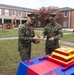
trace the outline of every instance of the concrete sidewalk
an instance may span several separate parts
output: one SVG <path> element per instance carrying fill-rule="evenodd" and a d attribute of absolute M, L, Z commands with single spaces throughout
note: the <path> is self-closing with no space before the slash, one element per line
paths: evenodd
<path fill-rule="evenodd" d="M 74 43 L 61 40 L 59 40 L 59 43 L 62 44 L 74 47 Z"/>
<path fill-rule="evenodd" d="M 74 47 L 74 43 L 61 40 L 59 40 L 59 43 L 64 45 L 68 45 Z M 0 40 L 12 40 L 10 39 L 14 40 L 12 39 L 18 39 L 18 37 L 10 37 L 8 38 L 0 38 Z"/>
<path fill-rule="evenodd" d="M 10 37 L 8 38 L 0 38 L 0 40 L 9 40 L 14 39 L 18 39 L 18 37 Z"/>

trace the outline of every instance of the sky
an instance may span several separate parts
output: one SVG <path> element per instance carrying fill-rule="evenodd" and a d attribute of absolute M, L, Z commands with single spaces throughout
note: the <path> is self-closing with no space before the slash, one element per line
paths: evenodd
<path fill-rule="evenodd" d="M 74 8 L 74 0 L 0 0 L 0 4 L 4 4 L 16 6 L 28 8 L 34 9 L 38 9 L 42 7 L 46 7 L 53 6 L 61 8 L 63 7 L 67 7 Z"/>

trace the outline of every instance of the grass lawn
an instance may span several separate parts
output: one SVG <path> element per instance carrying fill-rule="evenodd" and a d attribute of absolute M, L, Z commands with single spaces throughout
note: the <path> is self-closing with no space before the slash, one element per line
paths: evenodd
<path fill-rule="evenodd" d="M 74 34 L 66 34 L 68 35 L 64 35 L 63 38 L 60 39 L 62 40 L 70 42 L 73 42 L 74 44 Z"/>
<path fill-rule="evenodd" d="M 21 60 L 20 61 L 20 56 L 18 50 L 18 40 L 6 40 L 2 41 L 4 40 L 0 40 L 0 75 L 16 75 L 17 68 L 19 64 L 19 63 Z M 31 56 L 32 58 L 40 56 L 45 55 L 45 50 L 44 52 L 45 44 L 45 40 L 41 40 L 39 45 L 38 43 L 37 45 L 32 43 L 32 51 Z M 11 30 L 5 31 L 7 30 L 0 30 L 0 38 L 5 37 L 14 37 L 18 36 L 18 30 Z M 62 40 L 74 42 L 74 34 L 66 34 L 68 35 L 64 35 L 63 38 L 60 39 Z M 39 31 L 35 31 L 36 35 L 40 35 L 42 33 Z M 65 31 L 64 33 L 66 33 Z"/>
<path fill-rule="evenodd" d="M 19 40 L 7 40 L 5 41 L 0 41 L 0 75 L 16 75 L 17 68 L 20 61 L 21 61 L 20 58 L 19 51 L 17 50 L 18 48 L 18 43 L 17 45 L 18 41 Z M 31 57 L 33 58 L 39 56 L 44 55 L 45 51 L 44 53 L 44 45 L 45 41 L 41 41 L 41 43 L 36 45 L 37 44 L 33 44 L 32 42 L 32 56 Z"/>
<path fill-rule="evenodd" d="M 12 30 L 0 30 L 0 38 L 13 37 L 17 37 L 18 35 L 18 30 L 16 29 Z"/>
<path fill-rule="evenodd" d="M 0 38 L 15 37 L 18 37 L 18 30 L 16 29 L 13 30 L 0 30 Z M 74 42 L 74 34 L 72 31 L 65 31 L 64 29 L 63 34 L 69 33 L 73 33 L 73 34 L 68 34 L 63 36 L 62 40 L 72 42 Z M 35 29 L 35 34 L 37 35 L 41 35 L 42 31 L 41 30 L 37 31 L 39 30 L 36 31 Z"/>
<path fill-rule="evenodd" d="M 17 50 L 17 40 L 8 40 L 4 41 L 0 41 L 0 75 L 15 75 L 17 68 L 17 66 L 20 60 L 18 51 Z"/>
<path fill-rule="evenodd" d="M 16 29 L 12 30 L 0 30 L 0 38 L 4 38 L 11 37 L 18 37 L 18 30 Z M 35 31 L 36 33 L 36 35 L 40 35 L 42 31 Z"/>

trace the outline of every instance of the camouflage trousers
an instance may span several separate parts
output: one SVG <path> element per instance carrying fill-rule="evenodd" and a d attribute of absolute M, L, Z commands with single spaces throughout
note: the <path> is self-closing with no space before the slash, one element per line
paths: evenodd
<path fill-rule="evenodd" d="M 45 51 L 46 55 L 49 54 L 50 54 L 57 48 L 59 48 L 59 42 L 50 43 L 49 44 L 47 40 L 45 46 Z"/>
<path fill-rule="evenodd" d="M 46 47 L 45 50 L 46 55 L 49 54 L 51 54 L 54 50 L 54 48 L 50 48 Z"/>
<path fill-rule="evenodd" d="M 22 61 L 30 59 L 31 55 L 31 44 L 27 44 L 24 48 L 24 46 L 22 46 L 22 50 L 19 50 L 21 59 Z"/>

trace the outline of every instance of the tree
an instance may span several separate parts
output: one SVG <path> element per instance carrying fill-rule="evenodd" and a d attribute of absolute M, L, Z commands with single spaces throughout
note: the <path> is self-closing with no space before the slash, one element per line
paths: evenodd
<path fill-rule="evenodd" d="M 48 6 L 50 7 L 43 7 L 38 10 L 35 10 L 31 13 L 35 15 L 35 18 L 39 20 L 44 23 L 49 22 L 49 18 L 51 13 L 56 13 L 56 15 L 57 13 L 56 18 L 60 18 L 61 17 L 61 13 L 58 7 L 54 7 Z"/>

